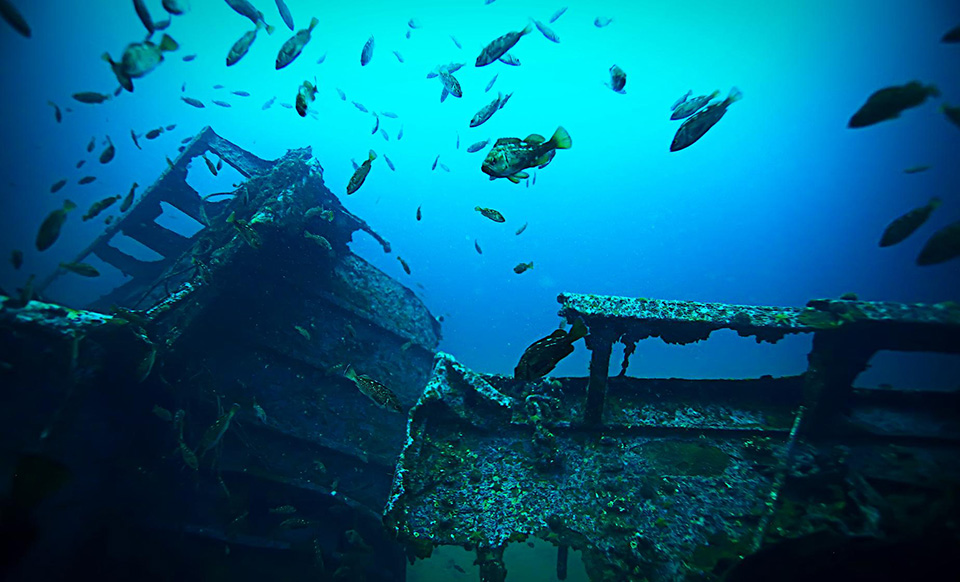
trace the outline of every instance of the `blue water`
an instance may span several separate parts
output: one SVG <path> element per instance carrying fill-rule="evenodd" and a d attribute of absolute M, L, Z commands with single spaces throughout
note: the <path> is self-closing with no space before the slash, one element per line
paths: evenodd
<path fill-rule="evenodd" d="M 913 261 L 930 233 L 959 218 L 960 130 L 937 111 L 938 99 L 905 113 L 901 119 L 858 130 L 845 129 L 847 120 L 874 90 L 915 79 L 938 85 L 947 101 L 960 102 L 959 46 L 939 43 L 940 36 L 960 21 L 960 6 L 954 2 L 862 1 L 566 2 L 570 9 L 551 26 L 562 40 L 554 45 L 535 30 L 512 50 L 523 65 L 472 66 L 482 47 L 501 34 L 524 27 L 530 16 L 545 21 L 563 4 L 559 1 L 351 2 L 287 1 L 299 30 L 315 15 L 320 21 L 300 59 L 282 71 L 273 70 L 278 48 L 289 36 L 271 0 L 257 1 L 276 34 L 260 34 L 245 59 L 226 69 L 226 51 L 252 24 L 220 1 L 192 1 L 193 9 L 166 30 L 181 46 L 129 93 L 101 105 L 82 105 L 69 98 L 76 91 L 112 92 L 117 83 L 101 53 L 119 56 L 127 43 L 142 39 L 144 30 L 128 0 L 16 2 L 34 31 L 28 40 L 0 22 L 0 76 L 3 80 L 0 249 L 22 248 L 27 260 L 21 272 L 0 264 L 0 286 L 11 291 L 32 272 L 44 277 L 61 260 L 70 260 L 102 230 L 101 219 L 81 223 L 80 214 L 95 200 L 154 182 L 182 140 L 206 126 L 265 159 L 308 144 L 324 167 L 328 187 L 394 245 L 390 256 L 365 234 L 357 234 L 352 250 L 419 292 L 433 313 L 444 317 L 442 348 L 479 371 L 510 374 L 525 346 L 558 326 L 556 296 L 564 291 L 753 304 L 802 305 L 809 299 L 855 291 L 864 299 L 929 302 L 958 298 L 960 261 L 918 268 Z M 794 338 L 771 348 L 720 333 L 706 345 L 674 348 L 651 342 L 639 350 L 630 373 L 640 376 L 729 376 L 800 372 L 809 340 Z M 559 153 L 531 187 L 490 180 L 479 170 L 484 153 L 466 154 L 465 147 L 480 139 L 549 134 L 560 124 L 571 133 L 574 148 Z M 669 121 L 670 105 L 688 90 L 726 94 L 735 85 L 745 95 L 700 142 L 676 154 L 667 150 L 679 122 Z M 893 218 L 937 195 L 945 201 L 919 233 L 894 248 L 878 249 L 879 234 Z M 66 276 L 49 289 L 49 298 L 80 307 L 121 280 L 111 267 L 92 261 L 105 274 L 99 281 Z M 32 243 L 41 220 L 67 197 L 78 203 L 58 243 L 43 254 Z M 434 66 L 448 62 L 468 63 L 457 74 L 464 97 L 439 103 L 440 82 L 425 76 Z M 344 185 L 370 148 L 393 159 L 395 173 L 379 158 L 361 191 L 347 198 Z M 316 121 L 279 106 L 293 101 L 301 82 L 317 79 Z M 515 93 L 507 106 L 479 128 L 468 128 L 469 119 L 499 91 Z M 201 163 L 189 178 L 202 194 L 228 190 L 236 176 L 210 177 Z M 370 134 L 375 119 L 351 106 L 350 99 L 400 118 L 380 120 L 392 139 Z M 135 149 L 128 135 L 175 123 L 176 130 Z M 585 350 L 581 346 L 555 373 L 581 376 L 586 370 Z M 628 73 L 625 96 L 604 86 L 613 63 Z M 96 162 L 105 134 L 117 145 L 117 158 L 105 167 Z M 499 209 L 508 221 L 497 225 L 472 210 L 477 205 Z M 377 39 L 372 62 L 361 68 L 360 51 L 370 34 Z M 188 95 L 208 103 L 201 111 L 180 101 L 182 83 Z M 57 125 L 48 99 L 73 110 Z M 932 164 L 927 173 L 906 176 L 904 167 Z M 157 21 L 164 18 L 159 0 L 146 2 Z M 72 182 L 56 195 L 47 190 L 61 177 Z M 517 276 L 514 265 L 533 260 L 535 269 Z M 429 169 L 438 153 L 451 172 Z M 99 179 L 89 186 L 76 186 L 76 180 L 90 173 Z M 593 26 L 596 16 L 614 19 L 606 29 Z M 403 274 L 396 253 L 410 264 L 413 275 Z M 410 17 L 423 24 L 405 39 Z M 482 91 L 495 72 L 500 76 L 490 94 Z M 92 135 L 99 139 L 93 154 L 84 151 Z M 278 104 L 263 112 L 260 105 L 276 95 Z M 212 98 L 229 101 L 230 110 L 210 104 Z M 229 90 L 249 90 L 251 97 L 230 96 Z"/>

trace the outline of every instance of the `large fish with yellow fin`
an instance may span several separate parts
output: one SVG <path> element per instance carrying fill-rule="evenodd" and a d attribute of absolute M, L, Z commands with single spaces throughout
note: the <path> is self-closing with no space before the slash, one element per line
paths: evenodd
<path fill-rule="evenodd" d="M 515 184 L 529 176 L 523 170 L 533 167 L 543 167 L 549 163 L 557 149 L 568 149 L 572 147 L 572 140 L 568 132 L 561 125 L 550 139 L 546 141 L 540 134 L 533 134 L 522 140 L 518 138 L 500 138 L 487 155 L 482 165 L 482 171 L 490 176 L 491 180 L 498 178 L 506 178 Z"/>

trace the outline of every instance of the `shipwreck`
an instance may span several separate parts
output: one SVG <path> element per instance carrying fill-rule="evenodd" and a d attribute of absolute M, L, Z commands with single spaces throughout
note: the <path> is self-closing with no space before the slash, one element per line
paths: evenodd
<path fill-rule="evenodd" d="M 137 202 L 76 258 L 95 255 L 130 278 L 83 311 L 29 298 L 0 298 L 2 467 L 12 469 L 24 455 L 42 455 L 63 464 L 73 477 L 29 514 L 29 542 L 0 563 L 3 572 L 49 579 L 95 565 L 101 578 L 127 578 L 149 570 L 160 578 L 404 581 L 408 562 L 429 557 L 439 545 L 461 546 L 475 552 L 479 580 L 497 582 L 509 575 L 502 556 L 509 544 L 538 538 L 557 546 L 557 579 L 566 579 L 570 549 L 580 552 L 591 581 L 766 580 L 785 569 L 814 576 L 910 548 L 912 573 L 941 566 L 957 537 L 960 428 L 957 385 L 937 390 L 856 387 L 856 379 L 879 350 L 960 353 L 960 305 L 912 305 L 844 299 L 812 301 L 804 308 L 747 306 L 569 294 L 559 296 L 561 317 L 585 322 L 591 359 L 587 377 L 526 380 L 474 372 L 438 349 L 441 325 L 413 292 L 349 251 L 352 234 L 364 230 L 390 252 L 390 245 L 363 220 L 347 211 L 324 184 L 322 168 L 307 149 L 293 150 L 273 162 L 260 159 L 205 128 Z M 813 334 L 807 369 L 802 375 L 735 380 L 646 379 L 627 376 L 629 357 L 648 339 L 681 344 L 702 341 L 721 328 L 768 343 L 790 334 Z M 214 155 L 246 178 L 233 192 L 217 201 L 202 198 L 185 182 L 188 163 L 203 155 Z M 404 412 L 377 407 L 344 373 L 347 366 L 392 388 Z M 194 236 L 179 235 L 156 224 L 163 203 L 172 205 L 204 225 Z M 132 238 L 163 256 L 148 263 L 109 244 L 118 233 Z M 618 374 L 610 371 L 614 344 L 626 346 Z"/>

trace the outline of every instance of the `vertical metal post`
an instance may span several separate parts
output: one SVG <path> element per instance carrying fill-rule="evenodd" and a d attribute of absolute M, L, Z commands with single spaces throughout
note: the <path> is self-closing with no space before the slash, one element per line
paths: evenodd
<path fill-rule="evenodd" d="M 600 425 L 602 421 L 602 414 L 606 391 L 606 384 L 609 371 L 609 362 L 611 355 L 613 340 L 602 335 L 598 336 L 592 332 L 586 338 L 587 346 L 591 351 L 591 358 L 589 370 L 589 380 L 587 390 L 587 399 L 583 422 L 587 425 Z"/>
<path fill-rule="evenodd" d="M 568 554 L 569 546 L 565 545 L 560 545 L 558 548 L 557 563 L 557 579 L 562 581 L 566 579 L 567 577 Z"/>

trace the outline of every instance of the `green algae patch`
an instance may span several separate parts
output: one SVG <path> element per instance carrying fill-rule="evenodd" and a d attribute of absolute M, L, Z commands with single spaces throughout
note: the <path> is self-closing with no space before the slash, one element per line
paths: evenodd
<path fill-rule="evenodd" d="M 697 442 L 669 441 L 652 441 L 641 445 L 640 451 L 655 473 L 662 475 L 702 476 L 707 477 L 720 475 L 725 471 L 730 462 L 730 456 L 715 446 Z"/>

